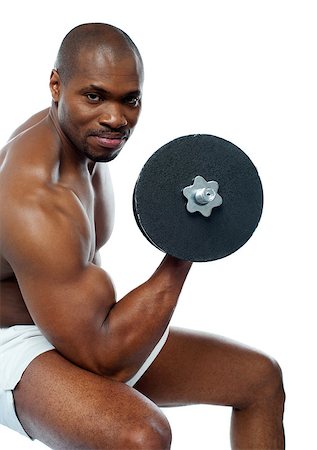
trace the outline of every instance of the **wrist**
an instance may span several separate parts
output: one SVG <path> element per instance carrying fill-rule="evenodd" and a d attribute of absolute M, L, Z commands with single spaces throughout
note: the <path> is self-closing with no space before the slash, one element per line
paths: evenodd
<path fill-rule="evenodd" d="M 163 264 L 165 264 L 168 266 L 169 266 L 175 270 L 186 271 L 188 272 L 190 269 L 193 263 L 191 261 L 183 260 L 182 260 L 170 255 L 166 255 L 163 260 Z"/>

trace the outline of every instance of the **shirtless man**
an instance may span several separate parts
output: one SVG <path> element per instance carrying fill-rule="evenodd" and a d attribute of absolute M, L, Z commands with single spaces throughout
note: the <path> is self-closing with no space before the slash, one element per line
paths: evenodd
<path fill-rule="evenodd" d="M 284 448 L 283 417 L 284 396 L 280 368 L 274 360 L 254 350 L 215 336 L 172 328 L 169 324 L 191 263 L 166 256 L 151 278 L 117 302 L 109 275 L 100 267 L 99 250 L 110 236 L 113 223 L 113 199 L 107 163 L 117 156 L 133 131 L 140 113 L 143 76 L 143 66 L 140 54 L 128 36 L 116 28 L 105 24 L 84 24 L 71 31 L 63 41 L 50 80 L 52 106 L 34 116 L 18 129 L 1 153 L 0 203 L 1 207 L 1 337 L 0 416 L 2 423 L 55 449 L 127 449 L 157 450 L 170 448 L 171 434 L 169 425 L 159 407 L 192 404 L 212 404 L 232 406 L 232 449 L 276 450 Z"/>

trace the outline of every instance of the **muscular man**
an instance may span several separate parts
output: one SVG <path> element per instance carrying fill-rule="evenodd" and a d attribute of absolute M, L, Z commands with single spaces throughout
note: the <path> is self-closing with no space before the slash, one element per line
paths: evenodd
<path fill-rule="evenodd" d="M 52 103 L 50 108 L 35 115 L 17 130 L 1 153 L 0 203 L 1 207 L 1 336 L 0 417 L 2 423 L 55 449 L 169 449 L 171 440 L 170 426 L 158 406 L 212 404 L 232 406 L 232 449 L 274 450 L 284 448 L 282 417 L 284 398 L 280 368 L 274 360 L 256 351 L 211 335 L 170 328 L 169 323 L 191 264 L 166 255 L 150 279 L 118 301 L 109 275 L 101 268 L 98 253 L 109 237 L 113 223 L 113 202 L 108 163 L 117 156 L 132 133 L 140 114 L 143 76 L 142 59 L 136 47 L 127 35 L 117 28 L 103 24 L 84 24 L 72 30 L 62 42 L 50 80 Z"/>

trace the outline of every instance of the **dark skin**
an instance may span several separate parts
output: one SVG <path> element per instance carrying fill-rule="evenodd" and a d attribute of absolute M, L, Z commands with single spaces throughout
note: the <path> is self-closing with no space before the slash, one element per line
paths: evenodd
<path fill-rule="evenodd" d="M 64 86 L 57 71 L 52 72 L 50 85 L 53 101 L 52 107 L 35 115 L 14 133 L 15 137 L 1 152 L 1 204 L 11 204 L 2 212 L 1 259 L 1 327 L 19 324 L 36 324 L 57 349 L 40 355 L 27 368 L 14 392 L 17 414 L 28 434 L 55 449 L 170 449 L 171 434 L 168 422 L 158 407 L 201 403 L 232 406 L 232 449 L 284 449 L 284 437 L 282 421 L 284 397 L 280 369 L 272 359 L 254 350 L 212 335 L 171 328 L 166 344 L 152 365 L 132 389 L 123 383 L 137 372 L 163 334 L 170 321 L 192 263 L 167 256 L 147 281 L 117 302 L 110 277 L 100 266 L 98 253 L 111 234 L 113 223 L 113 201 L 108 162 L 118 155 L 136 125 L 140 113 L 143 71 L 134 52 L 125 52 L 124 58 L 113 58 L 114 52 L 96 49 L 96 53 L 82 54 L 76 75 Z"/>

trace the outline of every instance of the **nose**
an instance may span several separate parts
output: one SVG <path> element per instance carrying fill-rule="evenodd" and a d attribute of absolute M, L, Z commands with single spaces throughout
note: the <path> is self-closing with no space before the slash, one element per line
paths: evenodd
<path fill-rule="evenodd" d="M 126 126 L 128 123 L 127 119 L 122 108 L 118 103 L 112 102 L 107 102 L 104 106 L 102 113 L 99 118 L 99 124 L 110 127 L 114 129 L 120 128 Z"/>

